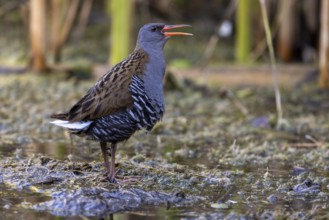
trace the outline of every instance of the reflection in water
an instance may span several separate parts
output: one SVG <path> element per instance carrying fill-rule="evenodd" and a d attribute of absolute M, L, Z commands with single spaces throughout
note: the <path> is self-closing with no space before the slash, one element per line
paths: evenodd
<path fill-rule="evenodd" d="M 40 153 L 54 158 L 63 160 L 64 159 L 71 159 L 80 161 L 87 161 L 94 160 L 98 159 L 99 146 L 92 143 L 88 145 L 88 144 L 79 142 L 73 145 L 68 141 L 48 141 L 46 142 L 35 142 L 29 143 L 25 145 L 11 144 L 5 145 L 7 144 L 2 144 L 0 148 L 0 156 L 10 156 L 15 155 L 28 156 L 32 154 L 36 154 Z"/>
<path fill-rule="evenodd" d="M 0 183 L 0 215 L 1 213 L 0 219 L 41 219 L 39 218 L 46 219 L 54 219 L 57 218 L 48 213 L 39 213 L 32 210 L 28 208 L 30 204 L 34 204 L 48 200 L 48 196 L 42 196 L 39 194 L 13 190 L 7 187 Z"/>
<path fill-rule="evenodd" d="M 323 206 L 323 202 L 319 200 L 313 201 L 313 197 L 297 196 L 290 200 L 282 199 L 288 195 L 291 191 L 291 185 L 287 184 L 290 180 L 293 168 L 289 165 L 273 161 L 269 161 L 266 167 L 255 164 L 241 167 L 234 167 L 234 173 L 231 166 L 218 165 L 216 169 L 226 173 L 235 183 L 227 187 L 218 187 L 200 188 L 199 194 L 208 197 L 207 201 L 203 204 L 196 204 L 190 207 L 173 208 L 169 206 L 162 205 L 159 207 L 139 207 L 137 211 L 133 211 L 126 213 L 109 214 L 102 219 L 136 219 L 191 218 L 196 217 L 201 214 L 215 217 L 228 215 L 230 212 L 239 213 L 258 212 L 253 208 L 261 206 L 265 210 L 286 210 L 292 212 L 295 210 L 313 210 L 315 205 Z M 18 215 L 23 215 L 34 216 L 30 219 L 38 218 L 57 219 L 81 219 L 77 217 L 57 217 L 44 212 L 35 212 L 30 209 L 18 208 L 14 205 L 26 202 L 34 204 L 47 200 L 48 197 L 23 191 L 19 192 L 14 190 L 9 189 L 0 184 L 0 189 L 1 193 L 0 200 L 0 212 L 5 208 L 7 211 L 6 217 L 17 219 Z M 31 153 L 34 151 L 50 155 L 54 154 L 54 157 L 66 158 L 69 153 L 71 152 L 84 158 L 87 158 L 87 152 L 83 150 L 87 148 L 81 147 L 79 142 L 74 148 L 70 143 L 58 142 L 60 143 L 36 144 L 32 147 L 28 144 L 25 154 Z M 273 204 L 268 200 L 269 195 L 275 193 L 278 198 Z M 223 209 L 215 209 L 211 205 L 210 203 L 221 204 L 226 204 Z M 100 153 L 97 146 L 91 149 L 96 155 Z M 94 160 L 96 158 L 92 153 L 89 159 Z M 4 152 L 4 147 L 0 149 Z M 266 168 L 271 166 L 271 170 Z M 326 189 L 321 190 L 326 193 Z M 213 216 L 215 212 L 218 216 Z M 193 160 L 192 157 L 190 162 L 191 164 Z M 83 142 L 81 145 L 86 146 Z"/>

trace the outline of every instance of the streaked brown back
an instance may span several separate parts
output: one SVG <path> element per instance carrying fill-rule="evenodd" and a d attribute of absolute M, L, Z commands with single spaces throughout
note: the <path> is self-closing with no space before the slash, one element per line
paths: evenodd
<path fill-rule="evenodd" d="M 133 104 L 133 100 L 129 91 L 129 87 L 131 83 L 131 79 L 133 75 L 143 75 L 148 59 L 147 53 L 141 49 L 133 51 L 127 58 L 116 65 L 106 74 L 99 79 L 92 88 L 88 90 L 87 94 L 71 108 L 69 112 L 62 114 L 52 115 L 51 117 L 63 120 L 67 120 L 73 122 L 85 120 L 93 120 L 119 111 Z"/>

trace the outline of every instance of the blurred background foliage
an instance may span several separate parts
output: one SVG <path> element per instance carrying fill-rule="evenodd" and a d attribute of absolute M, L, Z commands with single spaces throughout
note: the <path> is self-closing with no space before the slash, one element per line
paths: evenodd
<path fill-rule="evenodd" d="M 166 45 L 166 54 L 168 63 L 181 68 L 196 67 L 203 69 L 207 67 L 225 63 L 233 64 L 255 64 L 267 62 L 269 58 L 260 9 L 259 0 L 96 0 L 10 0 L 0 0 L 0 28 L 2 32 L 0 36 L 0 72 L 24 72 L 27 68 L 37 72 L 44 72 L 69 71 L 73 67 L 78 67 L 88 73 L 92 65 L 99 64 L 113 65 L 125 57 L 134 47 L 138 30 L 143 24 L 153 22 L 160 22 L 172 24 L 179 23 L 187 23 L 193 25 L 194 38 L 177 38 Z M 317 67 L 321 59 L 322 66 L 320 84 L 324 88 L 328 87 L 327 59 L 328 49 L 328 32 L 326 26 L 328 10 L 327 0 L 265 0 L 277 59 L 282 63 L 290 63 L 309 64 Z"/>

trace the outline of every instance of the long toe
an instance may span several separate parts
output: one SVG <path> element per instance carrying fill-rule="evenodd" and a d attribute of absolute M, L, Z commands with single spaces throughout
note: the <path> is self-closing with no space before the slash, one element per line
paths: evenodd
<path fill-rule="evenodd" d="M 107 180 L 111 183 L 115 183 L 114 184 L 118 183 L 117 179 L 115 177 L 107 176 Z"/>

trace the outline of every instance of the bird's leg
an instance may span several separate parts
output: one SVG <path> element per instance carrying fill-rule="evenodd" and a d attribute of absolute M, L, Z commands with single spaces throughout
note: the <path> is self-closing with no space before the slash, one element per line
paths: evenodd
<path fill-rule="evenodd" d="M 140 182 L 138 181 L 142 178 L 139 176 L 125 176 L 117 175 L 117 173 L 121 170 L 115 170 L 115 160 L 116 144 L 112 144 L 111 147 L 111 159 L 113 163 L 112 162 L 113 170 L 112 168 L 113 174 L 113 178 L 112 178 L 109 176 L 111 182 L 111 178 L 112 179 L 116 182 L 120 183 L 135 182 Z M 117 179 L 114 179 L 115 178 Z"/>
<path fill-rule="evenodd" d="M 110 171 L 108 175 L 108 177 L 110 181 L 111 182 L 115 182 L 115 177 L 116 173 L 115 168 L 115 157 L 117 146 L 117 144 L 116 143 L 112 143 L 111 146 L 111 158 Z"/>
<path fill-rule="evenodd" d="M 116 143 L 112 143 L 111 146 L 111 162 L 109 162 L 109 157 L 107 149 L 107 143 L 105 142 L 100 142 L 102 152 L 104 160 L 104 164 L 106 169 L 106 174 L 105 172 L 106 177 L 111 183 L 122 182 L 139 182 L 137 181 L 141 178 L 139 176 L 135 176 L 125 177 L 117 175 L 117 173 L 119 170 L 116 171 L 115 166 L 115 157 L 117 146 L 117 144 Z M 116 178 L 117 176 L 117 180 Z"/>
<path fill-rule="evenodd" d="M 104 165 L 106 169 L 106 171 L 105 175 L 108 176 L 110 174 L 111 170 L 110 163 L 109 164 L 109 159 L 107 151 L 107 143 L 105 142 L 100 142 L 101 149 L 104 161 Z"/>

